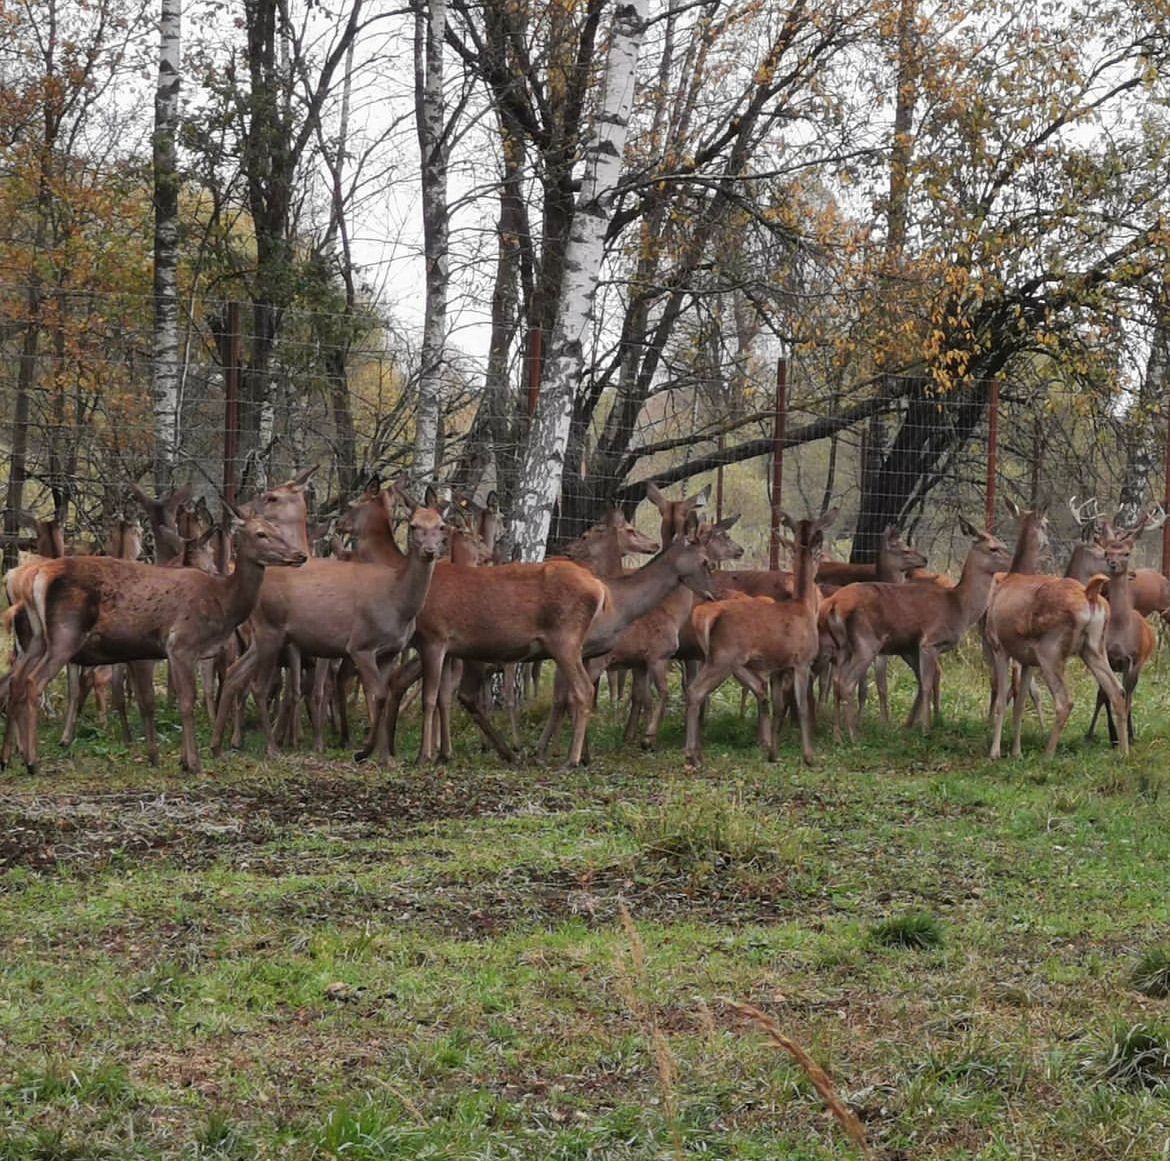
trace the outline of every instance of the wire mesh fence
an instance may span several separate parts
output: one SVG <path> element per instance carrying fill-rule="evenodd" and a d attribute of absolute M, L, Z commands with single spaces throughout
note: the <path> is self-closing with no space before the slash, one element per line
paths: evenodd
<path fill-rule="evenodd" d="M 573 428 L 553 542 L 566 541 L 611 503 L 622 503 L 652 531 L 657 517 L 635 506 L 648 479 L 687 495 L 708 487 L 717 515 L 741 514 L 737 532 L 750 564 L 767 564 L 775 487 L 782 507 L 796 515 L 840 506 L 832 550 L 843 558 L 860 551 L 889 523 L 899 524 L 941 569 L 951 567 L 964 551 L 956 517 L 987 518 L 1006 531 L 1003 502 L 1051 506 L 1054 556 L 1069 550 L 1081 532 L 1066 501 L 1095 495 L 1106 513 L 1137 491 L 1146 503 L 1164 495 L 1165 420 L 1137 417 L 1124 398 L 1083 396 L 1035 368 L 997 382 L 973 381 L 939 394 L 926 379 L 878 378 L 850 390 L 829 381 L 797 352 L 787 361 L 783 398 L 777 396 L 775 354 L 759 357 L 735 394 L 691 378 L 663 379 L 646 395 L 629 430 L 615 435 L 620 386 L 599 391 Z M 377 318 L 287 310 L 276 340 L 265 339 L 246 309 L 233 336 L 228 303 L 188 302 L 181 336 L 180 413 L 176 476 L 214 503 L 230 469 L 236 471 L 243 494 L 316 461 L 315 516 L 335 516 L 372 475 L 388 478 L 412 469 L 420 358 L 409 337 Z M 67 531 L 76 542 L 95 541 L 129 505 L 126 482 L 151 480 L 155 440 L 151 387 L 149 299 L 93 295 L 43 296 L 32 330 L 23 287 L 5 287 L 0 374 L 0 478 L 29 512 L 67 506 Z M 450 355 L 444 367 L 441 424 L 433 469 L 419 474 L 479 496 L 498 488 L 508 514 L 507 471 L 518 463 L 529 429 L 529 368 L 520 349 L 502 367 L 474 355 Z M 231 363 L 238 359 L 244 386 L 240 420 L 227 418 Z M 233 421 L 252 430 L 232 468 L 224 463 Z M 1157 564 L 1159 547 L 1147 543 L 1142 563 Z M 14 493 L 14 470 L 28 477 Z"/>

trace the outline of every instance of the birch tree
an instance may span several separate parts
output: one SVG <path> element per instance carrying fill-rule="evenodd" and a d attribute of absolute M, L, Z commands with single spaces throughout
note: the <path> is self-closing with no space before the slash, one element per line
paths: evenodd
<path fill-rule="evenodd" d="M 534 561 L 543 557 L 555 503 L 560 492 L 577 385 L 584 362 L 586 340 L 594 319 L 594 309 L 603 256 L 606 230 L 612 214 L 634 99 L 637 60 L 646 28 L 647 0 L 620 2 L 614 12 L 594 128 L 583 150 L 583 174 L 565 255 L 559 313 L 549 347 L 547 368 L 521 468 L 513 530 L 523 560 Z"/>
<path fill-rule="evenodd" d="M 420 152 L 425 271 L 425 308 L 412 475 L 417 483 L 432 481 L 436 470 L 440 416 L 442 407 L 447 317 L 449 224 L 447 197 L 447 175 L 450 144 L 445 118 L 443 48 L 447 17 L 447 0 L 416 0 L 414 60 L 416 126 Z"/>
<path fill-rule="evenodd" d="M 155 447 L 154 466 L 155 487 L 159 495 L 170 490 L 181 442 L 180 383 L 177 274 L 179 254 L 179 179 L 176 156 L 176 132 L 179 118 L 181 0 L 161 0 L 159 69 L 155 98 L 155 123 L 153 141 L 154 223 L 153 301 L 154 317 L 152 378 Z"/>

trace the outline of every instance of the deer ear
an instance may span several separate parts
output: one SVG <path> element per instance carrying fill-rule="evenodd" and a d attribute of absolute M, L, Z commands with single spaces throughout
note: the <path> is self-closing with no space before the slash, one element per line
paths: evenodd
<path fill-rule="evenodd" d="M 709 482 L 694 498 L 693 508 L 698 509 L 706 507 L 711 493 L 711 485 Z"/>
<path fill-rule="evenodd" d="M 716 527 L 723 531 L 729 531 L 740 520 L 740 514 L 736 514 L 725 518 L 717 522 Z"/>
<path fill-rule="evenodd" d="M 224 497 L 223 501 L 224 505 L 235 520 L 242 524 L 248 519 L 250 514 L 246 508 L 238 506 L 236 504 Z"/>
<path fill-rule="evenodd" d="M 1010 514 L 1014 518 L 1019 519 L 1022 513 L 1021 509 L 1014 501 L 1009 498 L 1005 498 L 1005 506 Z"/>
<path fill-rule="evenodd" d="M 401 478 L 383 496 L 396 498 L 406 505 L 409 511 L 413 514 L 414 510 L 422 506 L 407 490 Z M 431 489 L 428 488 L 427 499 L 430 500 Z"/>
<path fill-rule="evenodd" d="M 684 535 L 688 541 L 695 542 L 698 536 L 700 522 L 696 512 L 693 510 L 687 513 L 684 524 Z"/>
<path fill-rule="evenodd" d="M 839 513 L 839 507 L 836 506 L 823 513 L 814 523 L 814 530 L 822 532 L 834 523 Z"/>
<path fill-rule="evenodd" d="M 299 490 L 305 487 L 311 477 L 319 468 L 321 464 L 313 464 L 300 472 L 289 481 L 288 486 Z"/>
<path fill-rule="evenodd" d="M 500 510 L 498 494 L 494 489 L 487 494 L 485 505 L 487 510 L 493 513 L 498 513 Z"/>
<path fill-rule="evenodd" d="M 426 507 L 437 508 L 439 501 L 437 492 L 433 485 L 427 485 L 424 494 L 424 500 L 423 502 Z"/>
<path fill-rule="evenodd" d="M 975 527 L 967 518 L 960 514 L 958 517 L 958 523 L 961 530 L 964 534 L 974 539 L 980 538 L 980 530 Z"/>
<path fill-rule="evenodd" d="M 796 535 L 799 535 L 797 523 L 793 519 L 787 512 L 780 510 L 780 522 Z"/>
<path fill-rule="evenodd" d="M 664 515 L 669 507 L 670 502 L 653 482 L 648 482 L 646 486 L 645 495 Z"/>

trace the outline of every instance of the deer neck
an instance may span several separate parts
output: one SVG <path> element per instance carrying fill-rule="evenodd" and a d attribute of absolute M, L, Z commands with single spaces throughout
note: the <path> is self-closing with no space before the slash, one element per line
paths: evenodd
<path fill-rule="evenodd" d="M 986 612 L 989 601 L 995 574 L 971 552 L 966 559 L 959 581 L 950 592 L 960 611 L 961 626 L 964 631 Z"/>
<path fill-rule="evenodd" d="M 879 551 L 875 565 L 875 581 L 882 583 L 902 583 L 907 575 L 899 565 L 895 556 L 884 548 Z"/>
<path fill-rule="evenodd" d="M 1130 569 L 1128 565 L 1118 574 L 1109 574 L 1108 596 L 1111 618 L 1111 625 L 1121 625 L 1135 612 Z"/>
<path fill-rule="evenodd" d="M 1086 545 L 1077 545 L 1072 552 L 1066 569 L 1065 576 L 1080 581 L 1083 585 L 1097 572 L 1104 572 L 1103 568 L 1095 568 L 1092 563 L 1093 557 Z"/>
<path fill-rule="evenodd" d="M 406 554 L 404 571 L 398 574 L 394 584 L 395 598 L 399 608 L 409 612 L 412 617 L 421 607 L 426 597 L 434 572 L 436 561 L 434 557 L 426 558 L 412 545 L 410 551 Z"/>
<path fill-rule="evenodd" d="M 1017 574 L 1033 575 L 1038 573 L 1041 547 L 1037 536 L 1032 525 L 1027 523 L 1023 528 L 1008 571 Z"/>
<path fill-rule="evenodd" d="M 676 541 L 641 568 L 624 576 L 615 576 L 607 581 L 618 617 L 628 624 L 652 610 L 683 582 L 677 560 L 686 547 L 686 541 Z"/>
<path fill-rule="evenodd" d="M 816 608 L 820 602 L 820 591 L 816 583 L 817 564 L 812 554 L 798 542 L 793 563 L 793 600 L 808 607 Z"/>
<path fill-rule="evenodd" d="M 238 542 L 233 542 L 235 566 L 231 573 L 219 579 L 225 594 L 225 612 L 232 627 L 239 624 L 250 616 L 257 602 L 266 567 L 257 561 L 249 554 L 240 554 Z"/>
<path fill-rule="evenodd" d="M 375 563 L 395 566 L 405 563 L 407 557 L 398 546 L 394 538 L 389 521 L 383 514 L 376 514 L 364 523 L 357 538 L 355 555 L 358 560 L 365 563 Z"/>

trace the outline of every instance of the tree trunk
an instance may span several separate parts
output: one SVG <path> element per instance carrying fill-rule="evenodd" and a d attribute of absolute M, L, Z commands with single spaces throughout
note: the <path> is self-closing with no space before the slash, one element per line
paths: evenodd
<path fill-rule="evenodd" d="M 181 0 L 161 0 L 159 73 L 156 91 L 153 148 L 154 204 L 154 268 L 153 272 L 154 320 L 152 379 L 155 447 L 154 474 L 156 493 L 170 492 L 181 443 L 181 418 L 177 280 L 179 220 L 179 180 L 176 157 L 176 135 L 179 113 Z"/>
<path fill-rule="evenodd" d="M 449 218 L 447 200 L 447 175 L 449 144 L 445 121 L 443 50 L 447 13 L 447 0 L 416 0 L 414 56 L 416 123 L 420 151 L 425 270 L 425 308 L 412 476 L 416 484 L 433 482 L 437 466 L 440 415 L 442 409 L 447 315 Z"/>
<path fill-rule="evenodd" d="M 560 492 L 577 384 L 583 367 L 585 346 L 591 327 L 603 253 L 605 232 L 612 210 L 613 197 L 620 174 L 634 95 L 636 65 L 646 24 L 647 0 L 630 0 L 615 9 L 595 130 L 584 151 L 585 170 L 565 258 L 559 317 L 553 335 L 540 398 L 525 453 L 518 490 L 518 500 L 513 529 L 524 560 L 533 561 L 543 558 L 556 498 Z"/>
<path fill-rule="evenodd" d="M 1159 437 L 1161 433 L 1158 421 L 1170 386 L 1170 317 L 1167 312 L 1169 304 L 1163 302 L 1158 304 L 1158 313 L 1141 388 L 1126 417 L 1126 425 L 1122 440 L 1125 457 L 1120 485 L 1117 523 L 1122 526 L 1132 526 L 1153 498 L 1155 481 L 1162 459 Z"/>

